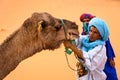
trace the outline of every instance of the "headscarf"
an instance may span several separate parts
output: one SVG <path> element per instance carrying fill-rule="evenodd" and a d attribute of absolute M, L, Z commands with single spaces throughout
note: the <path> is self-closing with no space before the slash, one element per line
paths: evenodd
<path fill-rule="evenodd" d="M 96 17 L 92 19 L 91 18 L 91 22 L 90 20 L 88 27 L 89 27 L 89 30 L 91 26 L 95 26 L 99 32 L 102 38 L 101 40 L 97 40 L 92 42 L 89 41 L 89 35 L 87 35 L 87 37 L 83 39 L 82 40 L 82 50 L 87 52 L 95 47 L 99 45 L 104 45 L 105 43 L 105 41 L 107 41 L 109 35 L 109 31 L 107 26 L 106 23 L 101 19 Z"/>
<path fill-rule="evenodd" d="M 95 16 L 92 15 L 87 13 L 83 13 L 80 17 L 80 21 L 83 22 L 83 19 L 87 18 L 91 20 L 91 19 L 95 17 Z"/>
<path fill-rule="evenodd" d="M 107 41 L 109 35 L 109 31 L 107 26 L 106 23 L 101 19 L 96 17 L 94 18 L 90 21 L 88 26 L 90 30 L 91 25 L 92 26 L 95 26 L 99 32 L 101 36 L 103 41 Z"/>
<path fill-rule="evenodd" d="M 89 41 L 89 36 L 88 34 L 86 38 L 82 39 L 82 49 L 81 47 L 82 50 L 87 52 L 95 47 L 99 45 L 104 45 L 105 43 L 105 42 L 101 40 L 97 40 L 92 42 Z"/>
<path fill-rule="evenodd" d="M 88 28 L 88 23 L 83 23 L 83 28 L 82 35 L 87 35 L 89 33 Z"/>

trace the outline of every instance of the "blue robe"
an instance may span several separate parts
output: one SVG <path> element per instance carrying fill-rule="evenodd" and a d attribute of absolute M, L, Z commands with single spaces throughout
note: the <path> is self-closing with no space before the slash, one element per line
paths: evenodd
<path fill-rule="evenodd" d="M 109 64 L 109 59 L 113 59 L 114 60 L 115 55 L 112 47 L 109 39 L 106 41 L 106 45 L 104 46 L 106 46 L 107 60 L 106 64 L 105 65 L 104 72 L 106 73 L 107 77 L 107 79 L 105 80 L 118 80 L 118 77 L 117 76 L 115 67 L 111 67 L 110 62 Z"/>

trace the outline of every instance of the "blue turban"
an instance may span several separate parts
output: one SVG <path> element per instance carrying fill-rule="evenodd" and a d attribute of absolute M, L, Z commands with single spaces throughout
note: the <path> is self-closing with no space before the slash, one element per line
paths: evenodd
<path fill-rule="evenodd" d="M 101 36 L 103 41 L 107 41 L 109 35 L 109 31 L 107 26 L 106 23 L 101 19 L 96 17 L 92 19 L 91 19 L 88 26 L 89 26 L 89 30 L 91 26 L 95 26 L 99 32 Z"/>

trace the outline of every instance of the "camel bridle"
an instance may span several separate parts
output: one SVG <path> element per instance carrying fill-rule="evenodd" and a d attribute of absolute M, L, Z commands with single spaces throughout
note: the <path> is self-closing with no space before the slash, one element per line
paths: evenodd
<path fill-rule="evenodd" d="M 65 55 L 68 67 L 72 70 L 74 71 L 78 71 L 77 70 L 71 67 L 68 59 L 67 54 L 68 48 L 65 48 Z M 65 24 L 63 20 L 64 19 L 60 19 L 61 23 L 63 26 L 65 37 L 67 41 L 68 39 L 67 38 L 67 34 Z M 68 52 L 68 54 L 69 54 L 69 53 Z M 71 54 L 71 53 L 70 52 L 70 54 Z M 76 58 L 77 58 L 77 57 L 76 56 Z"/>
<path fill-rule="evenodd" d="M 79 75 L 79 77 L 86 75 L 88 72 L 88 70 L 87 72 L 88 68 L 86 67 L 87 70 L 86 71 L 85 68 L 83 65 L 84 61 L 83 61 L 77 57 L 78 56 L 74 54 L 75 57 L 77 61 L 77 63 L 76 64 L 78 65 L 76 65 L 77 69 L 72 68 L 70 65 L 67 55 L 68 53 L 67 52 L 68 48 L 65 48 L 65 55 L 68 67 L 72 70 L 77 72 Z M 66 40 L 69 40 L 67 38 L 67 34 L 65 25 L 63 19 L 60 19 L 64 29 L 64 32 Z M 74 45 L 74 44 L 73 43 L 73 45 Z M 81 65 L 81 63 L 82 63 L 82 64 Z M 83 69 L 83 67 L 84 67 L 84 68 Z M 83 73 L 81 73 L 81 72 L 82 72 Z M 79 72 L 80 72 L 80 73 L 79 73 Z"/>

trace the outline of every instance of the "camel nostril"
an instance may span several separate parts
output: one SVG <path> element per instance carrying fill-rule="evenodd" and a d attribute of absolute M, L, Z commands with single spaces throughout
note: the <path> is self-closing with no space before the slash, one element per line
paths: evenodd
<path fill-rule="evenodd" d="M 68 34 L 70 35 L 74 35 L 79 36 L 76 34 L 71 32 L 71 33 Z"/>
<path fill-rule="evenodd" d="M 69 33 L 69 35 L 72 35 L 72 33 Z"/>

